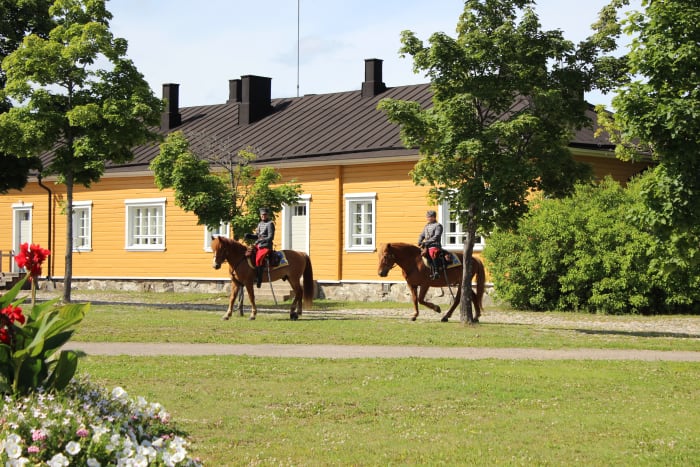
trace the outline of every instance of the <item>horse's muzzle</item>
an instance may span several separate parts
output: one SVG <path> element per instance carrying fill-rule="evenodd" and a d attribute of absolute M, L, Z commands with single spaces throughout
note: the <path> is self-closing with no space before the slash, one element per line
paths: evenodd
<path fill-rule="evenodd" d="M 221 268 L 221 264 L 215 263 L 213 263 L 212 266 L 215 270 L 217 270 Z"/>
<path fill-rule="evenodd" d="M 384 270 L 379 270 L 378 273 L 379 276 L 382 277 L 386 277 L 388 275 L 388 271 Z"/>

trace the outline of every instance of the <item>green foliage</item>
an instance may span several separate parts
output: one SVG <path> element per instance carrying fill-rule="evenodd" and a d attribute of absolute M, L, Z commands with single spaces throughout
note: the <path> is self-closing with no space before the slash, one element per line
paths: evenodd
<path fill-rule="evenodd" d="M 6 79 L 2 64 L 3 59 L 21 45 L 24 37 L 28 34 L 35 34 L 45 38 L 54 25 L 48 12 L 51 1 L 44 0 L 18 1 L 14 0 L 0 0 L 0 63 L 0 114 L 8 111 L 12 106 L 10 100 L 3 96 L 1 91 L 5 86 Z M 13 189 L 20 190 L 25 187 L 30 170 L 38 170 L 40 166 L 38 158 L 27 158 L 0 151 L 0 194 L 4 194 Z"/>
<path fill-rule="evenodd" d="M 684 235 L 700 223 L 700 118 L 700 79 L 697 72 L 697 64 L 700 60 L 700 5 L 697 1 L 674 0 L 659 2 L 644 0 L 640 3 L 644 10 L 631 12 L 624 23 L 625 31 L 634 37 L 628 55 L 627 83 L 620 88 L 611 103 L 615 114 L 602 122 L 617 144 L 616 152 L 622 159 L 639 157 L 639 151 L 649 153 L 662 164 L 658 177 L 649 180 L 643 192 L 648 206 L 646 217 L 658 234 L 665 236 L 668 241 L 674 241 L 676 236 Z M 683 254 L 694 254 L 698 247 L 695 241 Z"/>
<path fill-rule="evenodd" d="M 81 322 L 89 308 L 88 304 L 70 304 L 59 307 L 54 300 L 35 305 L 25 316 L 26 321 L 22 324 L 17 321 L 7 325 L 8 342 L 0 342 L 0 393 L 26 394 L 39 388 L 60 390 L 66 387 L 77 370 L 77 354 L 73 351 L 60 349 L 70 339 L 77 325 Z M 23 300 L 14 300 L 29 276 L 26 276 L 7 293 L 0 297 L 0 310 L 10 305 L 17 308 Z"/>
<path fill-rule="evenodd" d="M 259 221 L 258 211 L 260 207 L 269 207 L 273 213 L 279 212 L 284 204 L 295 203 L 301 193 L 300 185 L 293 183 L 280 184 L 281 176 L 274 168 L 264 167 L 257 172 L 253 164 L 257 156 L 248 149 L 240 150 L 235 157 L 226 157 L 217 152 L 200 156 L 191 151 L 188 140 L 182 132 L 176 131 L 167 136 L 160 148 L 160 153 L 151 163 L 156 185 L 159 189 L 174 188 L 176 204 L 188 212 L 192 212 L 197 216 L 199 224 L 215 226 L 223 222 L 230 222 L 235 238 L 240 238 L 246 233 L 252 231 Z M 222 170 L 210 172 L 211 165 Z"/>
<path fill-rule="evenodd" d="M 561 200 L 549 199 L 540 195 L 534 202 L 536 207 L 520 221 L 517 230 L 496 230 L 491 236 L 484 252 L 498 296 L 517 308 L 536 310 L 566 310 L 611 313 L 653 313 L 698 312 L 700 269 L 687 262 L 679 263 L 677 250 L 652 234 L 644 224 L 639 224 L 637 213 L 644 208 L 639 192 L 652 174 L 623 188 L 609 178 L 597 185 L 578 185 L 573 196 Z"/>

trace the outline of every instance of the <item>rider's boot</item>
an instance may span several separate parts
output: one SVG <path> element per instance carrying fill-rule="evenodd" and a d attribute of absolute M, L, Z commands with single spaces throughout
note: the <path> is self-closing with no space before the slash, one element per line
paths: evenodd
<path fill-rule="evenodd" d="M 439 276 L 438 269 L 436 261 L 432 258 L 429 259 L 430 265 L 430 278 L 434 280 L 438 278 Z"/>
<path fill-rule="evenodd" d="M 256 287 L 259 288 L 261 287 L 264 266 L 260 266 L 256 267 Z"/>

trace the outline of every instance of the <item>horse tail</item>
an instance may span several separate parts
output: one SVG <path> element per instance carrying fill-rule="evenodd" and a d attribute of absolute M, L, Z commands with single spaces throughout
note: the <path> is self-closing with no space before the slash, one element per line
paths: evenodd
<path fill-rule="evenodd" d="M 482 302 L 485 290 L 486 275 L 484 265 L 480 258 L 476 257 L 472 257 L 476 266 L 476 270 L 475 273 L 477 278 L 476 285 L 476 301 L 478 305 L 480 310 L 483 310 L 483 304 Z"/>
<path fill-rule="evenodd" d="M 305 308 L 308 309 L 312 308 L 313 304 L 314 292 L 314 282 L 312 265 L 310 259 L 309 255 L 305 255 L 305 265 L 303 275 L 303 303 Z"/>

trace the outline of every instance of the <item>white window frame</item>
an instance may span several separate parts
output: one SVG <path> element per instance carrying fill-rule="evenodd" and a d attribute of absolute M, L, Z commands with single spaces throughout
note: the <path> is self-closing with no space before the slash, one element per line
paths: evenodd
<path fill-rule="evenodd" d="M 73 208 L 72 218 L 73 230 L 73 251 L 83 252 L 92 250 L 91 242 L 92 234 L 92 201 L 73 201 Z M 79 245 L 78 240 L 83 236 L 86 240 L 84 245 Z M 78 214 L 84 212 L 87 214 L 83 217 Z M 86 221 L 84 225 L 81 226 L 81 219 Z"/>
<path fill-rule="evenodd" d="M 219 236 L 230 238 L 230 223 L 226 222 L 222 222 L 217 226 L 204 226 L 204 251 L 208 252 L 212 252 L 211 244 L 212 240 L 212 236 L 216 237 Z"/>
<path fill-rule="evenodd" d="M 347 252 L 374 252 L 376 249 L 376 227 L 377 223 L 376 214 L 376 193 L 357 193 L 353 194 L 345 194 L 345 248 Z M 352 228 L 356 225 L 354 221 L 355 207 L 369 204 L 371 211 L 371 221 L 368 223 L 362 223 L 361 225 L 369 224 L 371 228 L 371 232 L 354 233 Z M 358 245 L 354 241 L 359 238 L 363 240 L 362 244 Z M 363 212 L 362 215 L 367 215 L 367 212 Z M 367 239 L 370 243 L 364 243 Z"/>
<path fill-rule="evenodd" d="M 440 221 L 443 227 L 442 245 L 444 249 L 451 251 L 461 251 L 463 248 L 463 241 L 464 231 L 461 224 L 452 221 L 450 215 L 454 210 L 451 209 L 449 201 L 443 201 L 439 210 Z M 477 233 L 478 238 L 474 245 L 474 251 L 482 251 L 485 246 L 485 240 L 483 235 Z M 453 244 L 448 241 L 452 238 L 457 241 Z"/>
<path fill-rule="evenodd" d="M 125 200 L 125 249 L 129 251 L 165 251 L 166 213 L 166 198 L 150 198 L 146 199 L 135 199 Z M 149 232 L 145 235 L 156 242 L 139 243 L 135 242 L 136 233 L 134 232 L 135 228 L 135 215 L 144 209 L 153 209 L 157 210 L 155 220 L 157 223 L 155 227 L 156 232 Z M 146 226 L 150 229 L 152 226 Z M 150 212 L 147 216 L 150 216 Z"/>
<path fill-rule="evenodd" d="M 295 205 L 304 205 L 306 212 L 306 242 L 304 251 L 308 254 L 310 251 L 310 208 L 311 194 L 301 194 L 297 200 L 293 205 L 282 205 L 282 223 L 283 227 L 282 244 L 282 249 L 291 249 L 291 229 L 292 213 L 291 208 Z"/>

